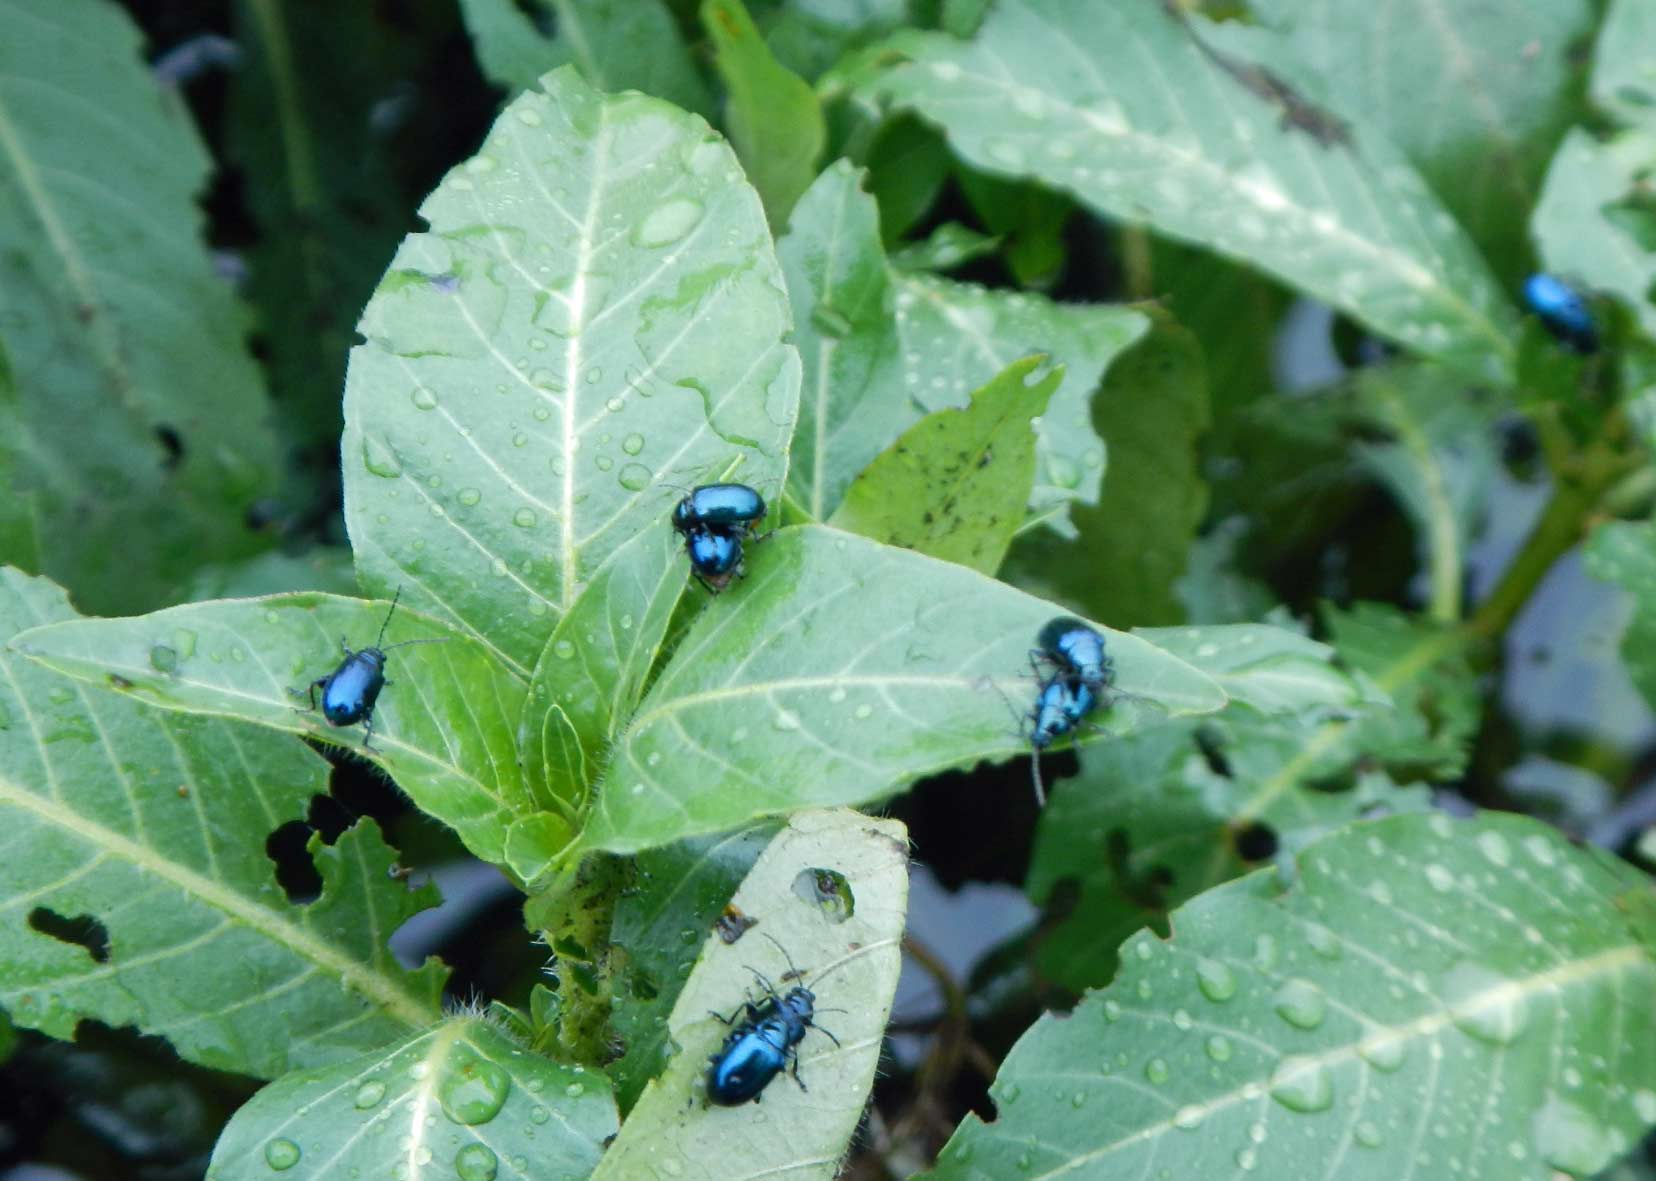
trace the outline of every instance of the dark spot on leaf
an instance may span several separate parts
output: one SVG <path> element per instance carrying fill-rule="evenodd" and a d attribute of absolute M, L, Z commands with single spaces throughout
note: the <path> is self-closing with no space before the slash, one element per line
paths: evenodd
<path fill-rule="evenodd" d="M 135 685 L 132 681 L 119 674 L 113 673 L 108 673 L 108 682 L 115 689 L 124 691 L 132 689 Z"/>
<path fill-rule="evenodd" d="M 725 944 L 734 944 L 751 928 L 758 924 L 759 920 L 749 916 L 733 903 L 727 905 L 715 923 L 715 930 Z"/>
<path fill-rule="evenodd" d="M 1224 752 L 1225 738 L 1224 732 L 1217 727 L 1209 724 L 1204 724 L 1197 727 L 1194 734 L 1194 740 L 1198 750 L 1213 773 L 1229 779 L 1232 773 L 1230 765 Z"/>
<path fill-rule="evenodd" d="M 275 876 L 290 903 L 302 905 L 315 901 L 320 895 L 322 884 L 321 876 L 307 848 L 313 829 L 303 820 L 294 820 L 282 825 L 269 835 L 265 843 L 266 853 L 275 864 Z"/>
<path fill-rule="evenodd" d="M 165 453 L 163 468 L 169 471 L 175 470 L 183 460 L 184 448 L 182 438 L 174 428 L 165 424 L 158 424 L 155 429 L 156 436 Z"/>
<path fill-rule="evenodd" d="M 1273 828 L 1266 824 L 1255 821 L 1233 831 L 1233 839 L 1238 856 L 1245 861 L 1255 862 L 1266 860 L 1274 856 L 1279 846 L 1278 838 Z"/>
<path fill-rule="evenodd" d="M 106 927 L 90 915 L 66 917 L 43 907 L 37 907 L 29 913 L 28 923 L 31 928 L 54 939 L 84 948 L 95 962 L 104 963 L 109 960 L 109 935 Z"/>

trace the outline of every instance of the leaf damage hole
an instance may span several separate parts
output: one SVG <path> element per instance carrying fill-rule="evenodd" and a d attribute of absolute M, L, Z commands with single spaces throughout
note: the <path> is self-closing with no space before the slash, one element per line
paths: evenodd
<path fill-rule="evenodd" d="M 165 453 L 162 464 L 164 470 L 169 472 L 174 471 L 179 467 L 183 460 L 185 450 L 182 438 L 175 428 L 166 424 L 158 424 L 155 429 L 157 439 Z"/>
<path fill-rule="evenodd" d="M 98 920 L 87 914 L 66 917 L 44 907 L 38 907 L 29 912 L 28 923 L 31 928 L 56 940 L 81 947 L 98 963 L 108 963 L 110 944 L 108 929 Z"/>
<path fill-rule="evenodd" d="M 1254 821 L 1234 830 L 1233 837 L 1237 855 L 1245 861 L 1254 862 L 1263 861 L 1274 857 L 1279 847 L 1279 840 L 1273 828 L 1262 822 Z"/>
<path fill-rule="evenodd" d="M 844 875 L 833 869 L 821 868 L 806 868 L 796 876 L 792 889 L 796 896 L 817 906 L 828 920 L 835 923 L 842 923 L 851 917 L 855 909 L 855 899 L 849 883 Z"/>
<path fill-rule="evenodd" d="M 314 829 L 303 820 L 294 820 L 283 824 L 271 833 L 265 842 L 266 854 L 275 865 L 275 875 L 289 902 L 295 905 L 304 905 L 315 901 L 321 895 L 322 879 L 307 846 Z"/>

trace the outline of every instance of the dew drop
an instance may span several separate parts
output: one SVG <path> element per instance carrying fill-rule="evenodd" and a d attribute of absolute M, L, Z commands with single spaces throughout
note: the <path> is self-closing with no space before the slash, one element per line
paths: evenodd
<path fill-rule="evenodd" d="M 556 641 L 553 647 L 554 653 L 560 660 L 570 660 L 575 654 L 575 647 L 571 641 L 566 638 L 561 638 Z"/>
<path fill-rule="evenodd" d="M 1088 1100 L 1088 1094 L 1084 1091 L 1075 1091 L 1071 1097 L 1071 1103 L 1074 1108 L 1079 1109 L 1085 1106 Z"/>
<path fill-rule="evenodd" d="M 1193 1021 L 1191 1015 L 1185 1010 L 1181 1008 L 1174 1011 L 1172 1019 L 1175 1028 L 1182 1032 L 1192 1029 Z"/>
<path fill-rule="evenodd" d="M 587 384 L 592 385 L 599 383 L 603 378 L 603 369 L 599 366 L 593 366 L 585 373 L 585 380 Z"/>
<path fill-rule="evenodd" d="M 268 1165 L 274 1170 L 284 1171 L 297 1164 L 301 1156 L 301 1151 L 298 1143 L 286 1138 L 276 1138 L 267 1142 L 264 1149 L 264 1155 Z"/>
<path fill-rule="evenodd" d="M 477 488 L 471 487 L 461 488 L 457 494 L 456 498 L 460 504 L 469 507 L 478 504 L 481 498 L 481 492 Z"/>
<path fill-rule="evenodd" d="M 1510 848 L 1506 840 L 1499 833 L 1485 832 L 1478 835 L 1477 843 L 1481 852 L 1490 862 L 1499 867 L 1506 867 L 1510 862 Z"/>
<path fill-rule="evenodd" d="M 425 386 L 416 386 L 411 393 L 411 401 L 416 408 L 422 410 L 433 410 L 438 404 L 438 399 L 434 391 Z"/>
<path fill-rule="evenodd" d="M 496 1153 L 485 1145 L 474 1142 L 461 1148 L 455 1159 L 455 1171 L 461 1181 L 494 1181 L 497 1175 L 499 1162 Z"/>
<path fill-rule="evenodd" d="M 1106 1000 L 1103 1005 L 1103 1014 L 1107 1022 L 1115 1023 L 1121 1017 L 1122 1013 L 1121 1006 L 1114 1000 Z"/>
<path fill-rule="evenodd" d="M 1186 1105 L 1178 1109 L 1174 1114 L 1173 1121 L 1174 1126 L 1182 1130 L 1194 1130 L 1200 1126 L 1204 1119 L 1206 1114 L 1201 1107 L 1194 1105 Z"/>
<path fill-rule="evenodd" d="M 1235 1153 L 1234 1160 L 1239 1169 L 1245 1172 L 1253 1169 L 1257 1163 L 1257 1154 L 1254 1148 L 1247 1147 L 1239 1150 Z"/>
<path fill-rule="evenodd" d="M 1389 1073 L 1398 1069 L 1405 1061 L 1407 1046 L 1403 1033 L 1380 1030 L 1371 1033 L 1358 1044 L 1357 1052 L 1363 1060 L 1381 1071 Z"/>
<path fill-rule="evenodd" d="M 362 445 L 362 456 L 365 468 L 370 474 L 384 478 L 397 478 L 403 473 L 400 461 L 395 454 L 388 446 L 374 436 L 365 436 Z"/>
<path fill-rule="evenodd" d="M 1306 931 L 1307 939 L 1313 951 L 1325 959 L 1336 960 L 1341 957 L 1342 949 L 1338 938 L 1326 927 L 1317 924 L 1307 925 Z"/>
<path fill-rule="evenodd" d="M 172 647 L 157 644 L 152 646 L 149 652 L 149 662 L 155 670 L 165 673 L 175 672 L 179 664 L 178 654 Z"/>
<path fill-rule="evenodd" d="M 1424 871 L 1429 884 L 1436 891 L 1446 893 L 1452 891 L 1455 886 L 1454 874 L 1442 865 L 1435 863 L 1431 863 L 1426 866 Z"/>
<path fill-rule="evenodd" d="M 1199 989 L 1208 1000 L 1218 1003 L 1225 1002 L 1235 995 L 1237 984 L 1235 976 L 1231 969 L 1223 963 L 1205 958 L 1198 958 L 1195 967 Z"/>
<path fill-rule="evenodd" d="M 550 1113 L 548 1109 L 542 1106 L 536 1106 L 531 1110 L 530 1117 L 531 1121 L 536 1124 L 544 1124 L 550 1119 Z"/>
<path fill-rule="evenodd" d="M 1306 1030 L 1314 1029 L 1322 1023 L 1327 1011 L 1326 997 L 1311 984 L 1303 980 L 1291 979 L 1283 984 L 1274 998 L 1274 1007 L 1279 1016 L 1295 1027 Z"/>
<path fill-rule="evenodd" d="M 539 112 L 531 106 L 520 105 L 514 109 L 515 117 L 522 123 L 529 126 L 541 126 L 542 118 Z M 467 1181 L 472 1181 L 468 1177 Z"/>
<path fill-rule="evenodd" d="M 444 1066 L 436 1088 L 438 1098 L 444 1112 L 454 1122 L 465 1125 L 482 1124 L 494 1118 L 504 1104 L 510 1089 L 510 1077 L 501 1066 L 463 1049 L 454 1053 Z"/>
<path fill-rule="evenodd" d="M 642 464 L 630 463 L 623 466 L 618 473 L 618 480 L 622 487 L 630 491 L 640 491 L 647 487 L 651 479 L 650 469 Z"/>
<path fill-rule="evenodd" d="M 611 456 L 604 454 L 599 454 L 594 457 L 594 464 L 600 472 L 609 472 L 614 467 L 614 461 Z"/>
<path fill-rule="evenodd" d="M 1302 1113 L 1314 1113 L 1328 1109 L 1333 1103 L 1333 1090 L 1330 1076 L 1326 1067 L 1310 1058 L 1295 1056 L 1283 1059 L 1272 1073 L 1269 1086 L 1271 1097 L 1289 1110 Z"/>
<path fill-rule="evenodd" d="M 1519 1036 L 1527 1022 L 1527 1009 L 1517 988 L 1504 976 L 1480 964 L 1464 960 L 1450 969 L 1442 987 L 1443 998 L 1450 1008 L 1451 1018 L 1456 1027 L 1476 1039 L 1495 1045 L 1508 1045 Z"/>
<path fill-rule="evenodd" d="M 1170 1076 L 1170 1070 L 1165 1060 L 1158 1057 L 1150 1060 L 1145 1066 L 1145 1076 L 1150 1083 L 1160 1085 L 1166 1082 Z"/>
<path fill-rule="evenodd" d="M 573 1098 L 577 1098 L 584 1094 L 585 1088 L 583 1084 L 579 1082 L 572 1082 L 564 1087 L 564 1092 L 567 1097 Z"/>
<path fill-rule="evenodd" d="M 1554 1167 L 1576 1176 L 1592 1176 L 1609 1163 L 1614 1151 L 1608 1131 L 1594 1116 L 1568 1100 L 1553 1095 L 1535 1115 L 1532 1124 L 1535 1147 L 1542 1159 Z"/>
<path fill-rule="evenodd" d="M 376 1080 L 370 1080 L 360 1085 L 355 1094 L 354 1101 L 355 1106 L 360 1109 L 371 1109 L 380 1103 L 385 1093 L 385 1086 L 383 1082 Z"/>
<path fill-rule="evenodd" d="M 1382 1142 L 1382 1138 L 1379 1128 L 1371 1121 L 1364 1120 L 1358 1123 L 1353 1131 L 1353 1139 L 1358 1145 L 1368 1148 L 1378 1148 Z"/>
<path fill-rule="evenodd" d="M 873 707 L 869 704 L 865 702 L 860 704 L 853 709 L 853 717 L 857 720 L 865 720 L 873 715 Z"/>
<path fill-rule="evenodd" d="M 1020 1089 L 1017 1083 L 1007 1083 L 1000 1091 L 998 1102 L 1003 1105 L 1013 1104 L 1019 1097 Z"/>
<path fill-rule="evenodd" d="M 1214 1061 L 1222 1063 L 1227 1061 L 1231 1058 L 1233 1051 L 1232 1043 L 1225 1037 L 1221 1035 L 1213 1035 L 1206 1040 L 1205 1047 L 1206 1054 Z"/>
<path fill-rule="evenodd" d="M 679 241 L 697 225 L 704 213 L 704 206 L 698 201 L 688 198 L 678 198 L 665 203 L 650 212 L 634 227 L 631 240 L 637 245 L 645 247 L 661 247 Z"/>
<path fill-rule="evenodd" d="M 513 514 L 513 524 L 521 528 L 532 528 L 537 522 L 538 518 L 534 509 L 527 507 L 521 507 Z"/>
<path fill-rule="evenodd" d="M 636 456 L 641 452 L 645 444 L 643 435 L 636 433 L 631 433 L 623 439 L 621 446 L 624 453 L 631 456 Z"/>
<path fill-rule="evenodd" d="M 777 731 L 795 731 L 801 729 L 801 720 L 797 714 L 788 710 L 779 710 L 773 715 L 772 724 Z"/>
<path fill-rule="evenodd" d="M 1278 949 L 1275 937 L 1267 933 L 1260 933 L 1255 937 L 1254 956 L 1255 963 L 1261 968 L 1267 970 L 1274 968 L 1278 955 Z"/>

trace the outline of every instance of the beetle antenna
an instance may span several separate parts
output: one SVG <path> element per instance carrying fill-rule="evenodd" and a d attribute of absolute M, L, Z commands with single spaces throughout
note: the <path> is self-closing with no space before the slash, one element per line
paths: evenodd
<path fill-rule="evenodd" d="M 1039 766 L 1040 750 L 1032 747 L 1031 754 L 1031 761 L 1032 781 L 1036 800 L 1039 808 L 1043 809 L 1046 805 L 1046 796 Z"/>
<path fill-rule="evenodd" d="M 388 652 L 397 648 L 415 645 L 448 642 L 457 637 L 435 637 L 431 638 L 424 638 L 401 641 L 381 648 L 381 652 Z"/>
<path fill-rule="evenodd" d="M 382 641 L 390 620 L 399 602 L 401 588 L 399 584 L 394 596 L 391 606 L 383 622 L 374 647 L 380 650 Z"/>
<path fill-rule="evenodd" d="M 789 967 L 789 978 L 797 980 L 802 976 L 784 946 L 767 932 L 759 932 L 777 947 L 784 957 Z"/>

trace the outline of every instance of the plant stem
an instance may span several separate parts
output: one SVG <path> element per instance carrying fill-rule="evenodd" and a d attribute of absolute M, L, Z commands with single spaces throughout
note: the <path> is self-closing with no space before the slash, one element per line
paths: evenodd
<path fill-rule="evenodd" d="M 1553 493 L 1532 531 L 1488 597 L 1479 606 L 1465 626 L 1470 638 L 1486 641 L 1496 639 L 1506 631 L 1552 566 L 1579 541 L 1607 493 L 1638 463 L 1637 457 L 1622 451 L 1607 436 L 1574 458 L 1555 461 Z M 1617 434 L 1608 428 L 1605 436 Z"/>
<path fill-rule="evenodd" d="M 622 881 L 622 864 L 615 856 L 595 853 L 584 861 L 560 910 L 560 919 L 555 928 L 542 931 L 555 955 L 559 985 L 558 1043 L 566 1060 L 595 1066 L 604 1064 L 609 1056 L 608 1031 L 612 991 L 610 936 L 615 904 Z"/>

